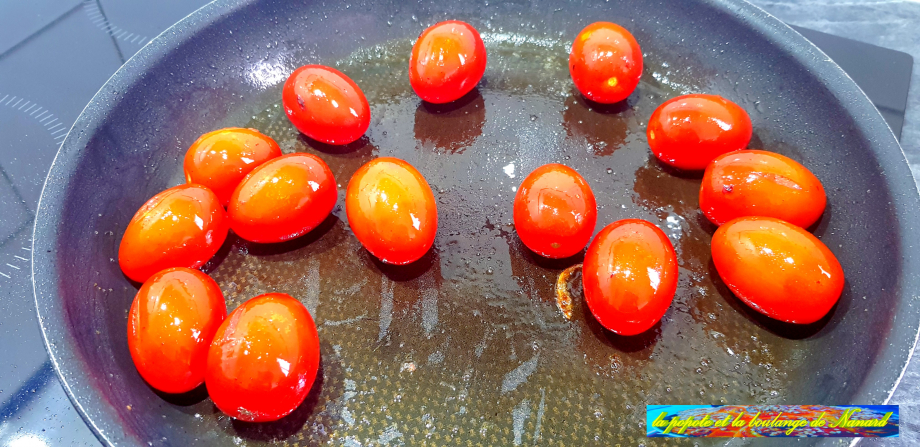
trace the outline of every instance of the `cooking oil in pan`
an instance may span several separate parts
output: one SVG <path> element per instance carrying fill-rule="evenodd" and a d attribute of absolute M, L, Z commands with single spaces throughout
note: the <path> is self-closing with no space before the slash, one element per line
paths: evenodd
<path fill-rule="evenodd" d="M 406 77 L 411 42 L 398 41 L 362 50 L 332 64 L 360 84 L 372 106 L 372 125 L 364 138 L 348 146 L 328 146 L 306 139 L 289 123 L 279 103 L 270 103 L 245 126 L 256 128 L 276 139 L 285 152 L 312 152 L 328 162 L 339 185 L 339 204 L 322 226 L 296 241 L 265 246 L 238 240 L 211 265 L 231 308 L 262 292 L 286 292 L 303 301 L 313 314 L 323 343 L 321 377 L 307 402 L 290 417 L 275 424 L 248 425 L 219 418 L 217 425 L 253 442 L 285 439 L 289 444 L 342 443 L 349 445 L 390 444 L 536 445 L 659 444 L 645 437 L 645 404 L 734 404 L 778 402 L 805 359 L 790 336 L 782 336 L 730 294 L 718 279 L 710 260 L 709 241 L 714 228 L 698 210 L 699 179 L 665 169 L 649 154 L 644 126 L 655 107 L 667 98 L 705 87 L 668 69 L 665 57 L 649 52 L 641 85 L 625 103 L 608 106 L 590 104 L 574 91 L 568 72 L 566 43 L 517 35 L 485 33 L 489 64 L 480 87 L 451 105 L 423 104 L 413 92 Z M 537 258 L 520 243 L 512 224 L 512 205 L 517 186 L 530 171 L 551 161 L 575 168 L 592 186 L 598 205 L 598 229 L 623 217 L 651 220 L 669 235 L 679 256 L 679 289 L 664 319 L 645 334 L 626 338 L 606 331 L 591 317 L 576 286 L 571 320 L 556 308 L 555 280 L 564 269 L 581 262 L 580 257 L 558 261 Z M 373 258 L 350 233 L 343 209 L 345 186 L 357 167 L 380 155 L 406 159 L 426 177 L 438 201 L 439 227 L 433 250 L 415 264 L 389 267 Z"/>

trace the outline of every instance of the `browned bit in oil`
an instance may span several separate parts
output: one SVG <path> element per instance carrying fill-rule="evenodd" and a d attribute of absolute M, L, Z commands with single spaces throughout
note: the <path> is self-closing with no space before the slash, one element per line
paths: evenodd
<path fill-rule="evenodd" d="M 578 270 L 582 269 L 582 264 L 576 264 L 562 271 L 559 275 L 556 282 L 556 303 L 558 308 L 566 319 L 571 320 L 573 315 L 573 299 L 569 291 L 569 284 L 571 276 Z"/>

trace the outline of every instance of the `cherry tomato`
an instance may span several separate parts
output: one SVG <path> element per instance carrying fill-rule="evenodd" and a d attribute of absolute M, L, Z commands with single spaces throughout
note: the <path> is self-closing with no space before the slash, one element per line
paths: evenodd
<path fill-rule="evenodd" d="M 745 150 L 723 154 L 711 162 L 704 173 L 699 197 L 700 207 L 709 220 L 717 225 L 721 225 L 737 217 L 752 216 L 774 217 L 804 228 L 809 227 L 819 219 L 826 206 L 825 191 L 820 181 L 806 168 L 792 159 L 775 153 L 758 150 Z"/>
<path fill-rule="evenodd" d="M 716 95 L 693 94 L 676 97 L 663 103 L 653 112 L 647 130 L 647 138 L 652 151 L 660 161 L 677 168 L 687 170 L 703 170 L 713 159 L 722 154 L 745 148 L 752 137 L 752 125 L 748 114 L 735 103 Z"/>
<path fill-rule="evenodd" d="M 164 270 L 153 275 L 142 285 L 131 305 L 128 318 L 128 344 L 131 355 L 138 372 L 153 387 L 166 393 L 183 393 L 191 390 L 204 383 L 208 349 L 216 331 L 227 315 L 223 294 L 215 281 L 200 271 L 178 267 Z"/>
<path fill-rule="evenodd" d="M 232 195 L 228 210 L 231 227 L 236 234 L 249 241 L 264 243 L 286 241 L 307 233 L 317 226 L 329 215 L 337 200 L 337 187 L 331 170 L 321 159 L 311 154 L 295 153 L 276 158 L 265 163 L 254 170 L 240 183 Z"/>
<path fill-rule="evenodd" d="M 409 77 L 411 86 L 422 100 L 433 103 L 446 103 L 459 99 L 474 88 L 478 84 L 484 73 L 486 65 L 486 50 L 479 34 L 471 25 L 460 21 L 446 21 L 433 25 L 422 32 L 412 49 L 409 65 Z"/>
<path fill-rule="evenodd" d="M 565 258 L 580 252 L 590 240 L 595 228 L 597 217 L 597 209 L 594 195 L 586 181 L 573 169 L 560 164 L 547 164 L 531 172 L 523 181 L 515 197 L 513 212 L 515 228 L 522 242 L 531 250 L 542 256 L 553 258 Z"/>
<path fill-rule="evenodd" d="M 370 123 L 370 109 L 367 99 L 356 83 L 344 74 L 332 68 L 319 65 L 308 65 L 299 68 L 292 73 L 283 86 L 282 97 L 284 109 L 291 123 L 301 132 L 311 138 L 324 143 L 342 145 L 357 141 L 367 130 Z"/>
<path fill-rule="evenodd" d="M 841 266 L 831 251 L 817 238 L 802 228 L 781 220 L 769 217 L 742 217 L 731 221 L 718 228 L 712 239 L 712 259 L 721 279 L 738 298 L 757 311 L 772 318 L 786 322 L 805 324 L 817 321 L 827 314 L 841 295 L 844 283 L 844 274 Z"/>
<path fill-rule="evenodd" d="M 595 22 L 582 30 L 577 36 L 572 46 L 569 59 L 570 74 L 576 87 L 584 96 L 593 101 L 606 104 L 619 102 L 627 98 L 637 87 L 643 71 L 643 55 L 638 43 L 629 31 L 619 25 L 608 22 Z"/>
<path fill-rule="evenodd" d="M 432 190 L 422 175 L 412 166 L 403 160 L 387 157 L 383 157 L 371 161 L 359 168 L 352 177 L 347 187 L 346 210 L 349 224 L 356 237 L 368 251 L 383 262 L 396 265 L 408 264 L 421 258 L 432 246 L 437 230 L 437 209 Z"/>
<path fill-rule="evenodd" d="M 281 150 L 274 140 L 253 129 L 235 128 L 226 128 L 204 134 L 190 146 L 184 160 L 184 170 L 187 182 L 200 184 L 209 187 L 218 197 L 222 205 L 227 205 L 234 190 L 246 175 L 267 160 L 281 156 Z"/>
<path fill-rule="evenodd" d="M 669 239 L 659 228 L 647 221 L 636 219 L 626 219 L 612 223 L 600 231 L 588 248 L 583 266 L 583 282 L 585 299 L 591 312 L 602 326 L 620 335 L 636 335 L 649 329 L 661 319 L 670 305 L 677 288 L 678 268 L 676 254 Z"/>
<path fill-rule="evenodd" d="M 168 189 L 156 195 L 145 203 L 132 218 L 121 240 L 119 250 L 119 263 L 123 272 L 134 281 L 143 282 L 156 272 L 172 267 L 197 268 L 209 260 L 220 248 L 228 234 L 228 220 L 217 196 L 208 188 L 195 184 L 185 184 Z"/>
<path fill-rule="evenodd" d="M 211 399 L 220 410 L 234 418 L 250 422 L 262 422 L 278 420 L 294 411 L 306 398 L 316 377 L 320 361 L 320 348 L 317 330 L 313 319 L 308 311 L 299 301 L 284 293 L 270 293 L 255 297 L 241 305 L 221 324 L 210 346 L 207 359 L 206 386 Z"/>

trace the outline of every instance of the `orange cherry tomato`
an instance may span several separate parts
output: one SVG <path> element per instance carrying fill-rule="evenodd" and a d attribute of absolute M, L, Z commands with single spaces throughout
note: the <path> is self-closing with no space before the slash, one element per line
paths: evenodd
<path fill-rule="evenodd" d="M 299 301 L 284 293 L 268 293 L 251 299 L 238 307 L 219 327 L 208 352 L 205 384 L 211 399 L 220 410 L 234 418 L 250 422 L 262 422 L 278 420 L 294 411 L 306 398 L 316 377 L 320 361 L 320 348 L 317 330 L 313 319 L 308 311 Z"/>
<path fill-rule="evenodd" d="M 748 114 L 736 104 L 717 95 L 693 94 L 676 97 L 663 103 L 652 113 L 647 129 L 647 137 L 651 150 L 660 161 L 677 168 L 687 170 L 703 170 L 713 159 L 722 154 L 746 148 L 752 136 L 752 125 Z"/>
<path fill-rule="evenodd" d="M 826 206 L 826 194 L 821 182 L 804 166 L 789 158 L 775 153 L 758 150 L 745 150 L 724 154 L 713 160 L 706 169 L 703 178 L 699 197 L 700 207 L 709 220 L 717 225 L 721 225 L 735 218 L 747 216 L 759 216 L 774 217 L 804 228 L 811 226 L 819 219 Z"/>
<path fill-rule="evenodd" d="M 597 217 L 597 209 L 594 195 L 588 183 L 573 169 L 560 164 L 547 164 L 536 169 L 525 178 L 517 192 L 514 203 L 513 216 L 516 231 L 524 244 L 531 250 L 542 256 L 552 258 L 565 258 L 580 252 L 590 240 L 595 228 Z"/>
<path fill-rule="evenodd" d="M 131 305 L 128 318 L 128 345 L 131 356 L 138 371 L 147 383 L 158 390 L 169 393 L 183 393 L 191 390 L 204 383 L 208 350 L 215 333 L 227 314 L 223 295 L 215 281 L 200 271 L 179 267 L 163 270 L 153 275 L 142 285 Z"/>
<path fill-rule="evenodd" d="M 119 250 L 119 263 L 123 272 L 134 281 L 143 282 L 156 272 L 172 267 L 197 268 L 209 260 L 220 248 L 228 234 L 228 222 L 226 214 L 217 197 L 209 188 L 195 184 L 184 184 L 166 190 L 156 195 L 145 203 L 132 218 L 121 240 Z"/>
<path fill-rule="evenodd" d="M 781 220 L 769 217 L 742 217 L 731 221 L 718 228 L 712 239 L 712 258 L 719 275 L 732 292 L 741 300 L 757 311 L 772 318 L 790 323 L 808 324 L 820 320 L 834 305 L 842 293 L 844 282 L 844 274 L 841 266 L 831 251 L 813 235 L 800 227 Z"/>
<path fill-rule="evenodd" d="M 411 86 L 422 100 L 432 103 L 447 103 L 460 98 L 473 89 L 478 84 L 484 73 L 486 65 L 486 50 L 479 34 L 472 26 L 464 22 L 452 20 L 438 23 L 423 31 L 413 47 L 409 64 L 409 77 Z"/>
<path fill-rule="evenodd" d="M 308 65 L 299 68 L 292 73 L 283 86 L 282 99 L 285 111 L 292 124 L 301 132 L 311 138 L 327 144 L 343 145 L 356 141 L 367 131 L 370 123 L 370 109 L 367 99 L 356 83 L 344 74 L 332 68 L 319 65 Z"/>
<path fill-rule="evenodd" d="M 588 248 L 583 266 L 583 282 L 585 298 L 591 312 L 602 326 L 620 335 L 636 335 L 653 327 L 662 317 L 670 306 L 677 288 L 678 268 L 676 254 L 669 239 L 659 228 L 647 221 L 636 219 L 626 219 L 612 223 L 600 231 Z"/>
<path fill-rule="evenodd" d="M 307 233 L 317 226 L 329 215 L 337 200 L 337 187 L 331 170 L 320 158 L 310 154 L 296 153 L 282 156 L 269 161 L 252 171 L 238 186 L 232 195 L 228 210 L 231 227 L 236 234 L 249 241 L 264 243 L 286 241 Z"/>
<path fill-rule="evenodd" d="M 424 255 L 432 246 L 437 230 L 437 211 L 435 199 L 430 187 L 422 175 L 412 166 L 403 160 L 387 157 L 383 157 L 371 161 L 359 168 L 352 177 L 347 187 L 346 210 L 349 224 L 356 237 L 371 254 L 388 264 L 403 265 L 416 261 Z"/>
<path fill-rule="evenodd" d="M 593 101 L 606 104 L 619 102 L 627 98 L 637 87 L 643 71 L 643 55 L 638 43 L 630 32 L 616 24 L 608 22 L 596 22 L 584 28 L 576 37 L 571 49 L 569 60 L 570 73 L 575 85 L 584 96 Z"/>
<path fill-rule="evenodd" d="M 209 187 L 218 197 L 222 205 L 227 205 L 234 190 L 247 174 L 266 161 L 282 155 L 280 148 L 274 140 L 254 129 L 236 128 L 226 128 L 204 134 L 193 143 L 187 152 L 184 161 L 184 170 L 187 182 L 200 184 Z"/>

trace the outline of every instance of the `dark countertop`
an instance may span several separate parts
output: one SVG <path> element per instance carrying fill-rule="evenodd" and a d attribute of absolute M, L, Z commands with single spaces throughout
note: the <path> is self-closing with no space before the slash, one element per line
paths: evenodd
<path fill-rule="evenodd" d="M 202 0 L 161 0 L 154 2 L 139 0 L 0 0 L 0 155 L 0 275 L 0 340 L 6 360 L 0 363 L 0 446 L 99 445 L 66 397 L 43 349 L 34 349 L 42 343 L 32 304 L 31 284 L 28 272 L 32 216 L 47 168 L 63 136 L 94 93 L 120 65 L 157 34 L 208 1 Z M 788 23 L 905 52 L 920 61 L 920 2 L 890 0 L 754 1 L 752 2 Z M 915 356 L 890 402 L 901 406 L 901 439 L 863 443 L 859 445 L 920 445 L 920 356 Z M 901 138 L 901 142 L 915 178 L 920 180 L 920 70 L 915 63 Z M 77 40 L 65 38 L 76 33 L 86 37 Z M 6 98 L 29 94 L 14 101 Z M 36 91 L 36 82 L 44 87 Z"/>

